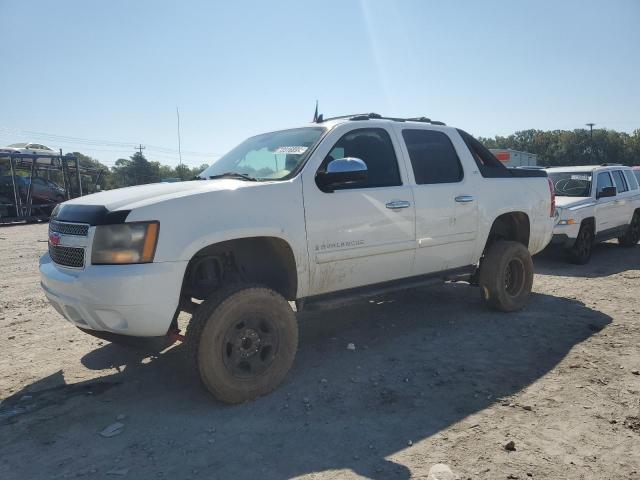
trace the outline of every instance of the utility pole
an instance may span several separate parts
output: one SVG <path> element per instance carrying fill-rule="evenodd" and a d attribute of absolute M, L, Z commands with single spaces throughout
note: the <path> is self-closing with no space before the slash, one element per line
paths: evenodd
<path fill-rule="evenodd" d="M 585 125 L 589 127 L 590 129 L 590 152 L 592 158 L 594 154 L 593 134 L 593 125 L 594 127 L 595 123 L 586 123 Z"/>
<path fill-rule="evenodd" d="M 592 144 L 593 142 L 593 126 L 596 124 L 594 123 L 586 123 L 585 125 L 590 127 L 590 137 Z"/>
<path fill-rule="evenodd" d="M 143 151 L 146 147 L 141 144 L 138 145 L 140 146 L 136 148 L 137 151 L 138 149 L 141 156 L 142 154 L 142 149 Z"/>
<path fill-rule="evenodd" d="M 178 146 L 179 156 L 179 166 L 182 167 L 181 147 L 180 128 L 180 121 L 179 110 L 176 106 L 177 122 Z M 182 168 L 179 169 L 180 175 L 180 179 L 183 180 L 182 176 L 183 178 Z"/>

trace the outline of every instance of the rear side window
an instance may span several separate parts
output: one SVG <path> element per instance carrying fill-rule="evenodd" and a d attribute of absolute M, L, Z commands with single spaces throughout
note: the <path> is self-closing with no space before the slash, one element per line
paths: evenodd
<path fill-rule="evenodd" d="M 612 187 L 614 186 L 612 182 L 611 177 L 608 172 L 600 172 L 602 173 L 598 173 L 597 180 L 597 190 L 598 194 L 602 192 L 604 188 L 608 187 Z"/>
<path fill-rule="evenodd" d="M 634 172 L 630 170 L 625 170 L 626 174 L 627 184 L 629 185 L 629 189 L 631 190 L 635 190 L 639 188 L 638 181 Z M 640 174 L 640 172 L 637 173 Z"/>
<path fill-rule="evenodd" d="M 366 183 L 350 186 L 345 188 L 366 188 L 392 186 L 398 186 L 402 184 L 394 148 L 389 135 L 386 130 L 378 128 L 366 128 L 351 131 L 344 135 L 333 147 L 328 156 L 324 159 L 321 170 L 332 160 L 347 157 L 354 157 L 364 161 L 368 169 Z"/>
<path fill-rule="evenodd" d="M 459 158 L 448 136 L 440 131 L 415 129 L 413 130 L 403 130 L 402 134 L 408 151 L 414 174 L 416 183 L 420 185 L 425 184 L 452 183 L 461 181 L 463 177 L 463 172 Z"/>
<path fill-rule="evenodd" d="M 615 170 L 611 172 L 617 189 L 617 192 L 620 193 L 628 191 L 626 181 L 623 174 L 621 170 Z"/>

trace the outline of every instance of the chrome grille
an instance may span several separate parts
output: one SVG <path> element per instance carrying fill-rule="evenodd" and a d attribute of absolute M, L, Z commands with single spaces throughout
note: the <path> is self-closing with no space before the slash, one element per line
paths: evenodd
<path fill-rule="evenodd" d="M 56 246 L 49 244 L 49 253 L 53 261 L 57 264 L 70 267 L 79 268 L 84 267 L 84 262 L 85 252 L 84 248 L 67 247 L 61 246 Z"/>
<path fill-rule="evenodd" d="M 51 220 L 49 224 L 49 232 L 56 232 L 61 234 L 81 236 L 88 236 L 89 225 L 85 224 L 69 223 L 59 222 L 55 220 Z"/>

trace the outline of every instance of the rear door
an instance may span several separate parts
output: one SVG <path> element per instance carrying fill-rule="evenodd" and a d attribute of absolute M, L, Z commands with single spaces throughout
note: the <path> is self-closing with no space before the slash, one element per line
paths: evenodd
<path fill-rule="evenodd" d="M 412 179 L 416 213 L 416 230 L 417 246 L 413 271 L 415 275 L 423 274 L 470 265 L 477 234 L 478 222 L 478 205 L 473 179 L 466 175 L 457 152 L 447 132 L 428 128 L 409 128 L 398 126 L 406 156 L 409 160 L 408 172 Z"/>
<path fill-rule="evenodd" d="M 622 170 L 614 170 L 611 172 L 617 191 L 617 196 L 615 197 L 614 208 L 615 221 L 616 227 L 623 227 L 630 223 L 633 211 L 632 200 L 633 195 L 629 190 L 629 186 Z"/>

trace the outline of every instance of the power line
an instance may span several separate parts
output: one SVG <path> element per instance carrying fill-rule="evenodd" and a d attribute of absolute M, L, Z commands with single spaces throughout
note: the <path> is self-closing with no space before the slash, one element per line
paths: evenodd
<path fill-rule="evenodd" d="M 130 148 L 138 148 L 138 145 L 132 142 L 126 142 L 107 140 L 93 139 L 78 137 L 60 135 L 27 130 L 13 129 L 0 126 L 0 133 L 16 137 L 27 137 L 34 139 L 66 144 Z M 215 157 L 221 156 L 221 154 L 209 152 L 182 150 L 180 145 L 179 150 L 161 146 L 147 144 L 146 149 L 166 153 L 171 153 L 180 155 L 182 153 L 192 156 Z"/>

